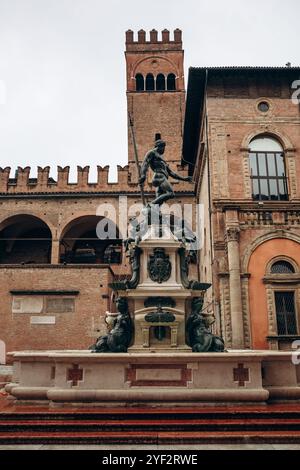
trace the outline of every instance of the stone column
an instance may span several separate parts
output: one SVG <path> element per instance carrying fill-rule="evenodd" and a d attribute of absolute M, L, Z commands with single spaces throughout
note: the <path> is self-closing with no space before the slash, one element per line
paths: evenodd
<path fill-rule="evenodd" d="M 60 260 L 59 251 L 60 251 L 59 249 L 60 247 L 59 240 L 57 240 L 53 239 L 52 241 L 51 258 L 51 264 L 59 264 Z"/>
<path fill-rule="evenodd" d="M 236 349 L 240 349 L 244 348 L 243 316 L 242 309 L 241 275 L 240 270 L 239 240 L 239 227 L 228 227 L 226 233 L 227 240 L 228 260 L 229 279 L 230 299 L 231 320 L 232 330 L 232 348 Z"/>

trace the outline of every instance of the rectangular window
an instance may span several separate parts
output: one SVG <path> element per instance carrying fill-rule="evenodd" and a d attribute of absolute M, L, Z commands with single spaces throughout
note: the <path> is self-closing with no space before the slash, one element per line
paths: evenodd
<path fill-rule="evenodd" d="M 279 291 L 275 293 L 275 303 L 276 311 L 277 325 L 278 335 L 297 335 L 297 327 L 295 305 L 295 295 L 293 291 Z"/>

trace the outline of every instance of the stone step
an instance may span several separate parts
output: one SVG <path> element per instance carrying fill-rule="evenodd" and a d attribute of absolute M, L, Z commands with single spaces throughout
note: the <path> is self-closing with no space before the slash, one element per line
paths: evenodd
<path fill-rule="evenodd" d="M 295 443 L 300 443 L 300 431 L 249 431 L 243 432 L 239 431 L 215 432 L 197 432 L 193 431 L 181 433 L 168 431 L 164 432 L 135 431 L 121 432 L 75 432 L 69 433 L 59 432 L 55 433 L 43 432 L 32 433 L 32 431 L 24 431 L 17 433 L 10 433 L 0 432 L 0 444 L 32 444 L 36 443 L 43 444 L 111 444 L 133 444 L 162 445 L 181 444 L 227 443 L 286 443 L 290 444 Z"/>
<path fill-rule="evenodd" d="M 15 405 L 13 400 L 3 397 L 0 401 L 0 444 L 32 444 L 36 443 L 65 444 L 97 444 L 101 443 L 118 444 L 163 444 L 248 443 L 300 443 L 300 409 L 298 404 L 289 404 L 219 406 L 206 406 L 179 408 L 166 408 L 162 409 L 141 407 L 111 408 L 49 408 L 47 404 L 41 406 Z"/>
<path fill-rule="evenodd" d="M 300 420 L 300 407 L 294 410 L 290 409 L 276 410 L 247 410 L 229 409 L 224 411 L 216 409 L 209 411 L 197 410 L 189 411 L 176 408 L 171 411 L 161 410 L 157 411 L 147 410 L 111 410 L 94 411 L 91 408 L 88 412 L 78 411 L 68 411 L 62 412 L 58 411 L 44 412 L 39 412 L 33 408 L 33 411 L 26 411 L 0 412 L 0 422 L 13 421 L 44 422 L 53 420 L 56 423 L 61 421 L 65 422 L 74 421 L 78 422 L 82 421 L 91 422 L 95 421 L 122 422 L 132 420 L 136 420 L 137 422 L 149 420 L 152 422 L 160 422 L 163 420 L 169 420 L 171 424 L 175 421 L 189 420 L 189 422 L 200 420 L 206 421 L 230 419 L 233 420 L 252 420 L 271 419 L 276 420 L 289 419 Z"/>
<path fill-rule="evenodd" d="M 300 419 L 262 419 L 258 418 L 252 419 L 229 419 L 224 417 L 222 420 L 218 419 L 202 420 L 161 420 L 157 421 L 149 420 L 95 420 L 68 420 L 64 421 L 50 420 L 45 420 L 42 422 L 27 420 L 18 420 L 0 421 L 0 432 L 6 432 L 31 431 L 34 433 L 42 431 L 57 432 L 90 432 L 95 431 L 99 432 L 114 431 L 136 431 L 191 431 L 208 431 L 223 432 L 228 431 L 277 430 L 287 431 L 291 430 L 300 431 Z"/>

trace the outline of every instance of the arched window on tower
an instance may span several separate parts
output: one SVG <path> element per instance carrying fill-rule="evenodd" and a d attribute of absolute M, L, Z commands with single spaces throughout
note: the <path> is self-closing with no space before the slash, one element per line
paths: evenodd
<path fill-rule="evenodd" d="M 144 76 L 141 74 L 136 74 L 135 78 L 136 80 L 136 91 L 144 91 L 145 87 L 144 82 Z"/>
<path fill-rule="evenodd" d="M 285 169 L 284 153 L 281 144 L 275 139 L 269 136 L 261 135 L 252 140 L 250 144 L 250 150 L 249 157 L 252 186 L 252 196 L 254 200 L 287 200 L 288 196 L 287 181 Z"/>
<path fill-rule="evenodd" d="M 168 91 L 172 91 L 176 90 L 176 79 L 175 74 L 171 73 L 169 73 L 167 79 L 167 89 Z"/>
<path fill-rule="evenodd" d="M 166 80 L 164 75 L 162 74 L 158 74 L 156 80 L 156 91 L 164 91 L 166 88 Z"/>
<path fill-rule="evenodd" d="M 155 88 L 154 83 L 154 78 L 153 74 L 149 74 L 151 73 L 147 74 L 146 79 L 146 91 L 154 91 Z"/>

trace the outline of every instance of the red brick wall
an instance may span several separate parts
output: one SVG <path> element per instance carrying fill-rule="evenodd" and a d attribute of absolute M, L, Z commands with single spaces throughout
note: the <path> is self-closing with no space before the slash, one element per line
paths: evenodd
<path fill-rule="evenodd" d="M 108 268 L 92 267 L 57 267 L 8 267 L 0 269 L 0 337 L 6 344 L 6 351 L 29 349 L 87 349 L 94 341 L 96 337 L 105 332 L 104 315 L 109 306 L 109 299 L 105 298 L 109 292 L 106 284 L 112 280 L 112 274 Z M 57 318 L 55 325 L 35 325 L 30 323 L 31 313 L 12 313 L 12 297 L 10 290 L 79 290 L 79 294 L 75 298 L 75 311 L 67 313 L 45 314 L 38 314 L 39 316 L 46 315 L 53 315 Z"/>

